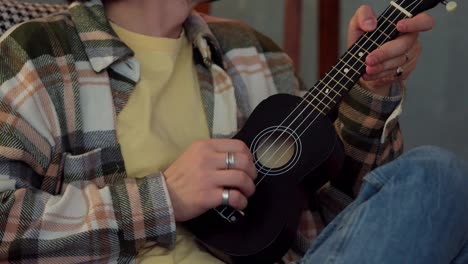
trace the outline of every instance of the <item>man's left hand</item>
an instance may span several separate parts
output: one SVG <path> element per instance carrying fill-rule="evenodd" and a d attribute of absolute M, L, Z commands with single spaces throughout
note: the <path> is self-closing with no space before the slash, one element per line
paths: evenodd
<path fill-rule="evenodd" d="M 376 94 L 384 96 L 389 95 L 391 86 L 393 82 L 396 78 L 407 79 L 416 66 L 417 62 L 422 50 L 422 47 L 419 41 L 419 32 L 431 30 L 434 26 L 434 19 L 429 15 L 425 13 L 421 13 L 411 18 L 401 20 L 397 24 L 397 30 L 401 33 L 397 38 L 384 44 L 379 48 L 370 53 L 366 59 L 366 72 L 360 80 L 360 85 Z M 367 6 L 361 6 L 356 12 L 349 24 L 347 41 L 348 47 L 355 43 L 362 34 L 375 30 L 377 25 L 377 19 L 375 14 L 371 7 Z M 397 70 L 400 66 L 401 71 L 401 75 L 397 76 Z"/>

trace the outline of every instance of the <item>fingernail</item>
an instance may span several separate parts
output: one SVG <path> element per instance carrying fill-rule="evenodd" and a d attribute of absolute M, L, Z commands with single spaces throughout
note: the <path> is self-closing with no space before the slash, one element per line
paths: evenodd
<path fill-rule="evenodd" d="M 364 21 L 364 25 L 369 29 L 371 30 L 375 28 L 376 24 L 375 26 L 375 20 L 373 19 L 368 19 Z"/>

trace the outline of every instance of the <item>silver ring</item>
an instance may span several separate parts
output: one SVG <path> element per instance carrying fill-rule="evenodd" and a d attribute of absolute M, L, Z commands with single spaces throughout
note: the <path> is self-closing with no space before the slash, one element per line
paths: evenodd
<path fill-rule="evenodd" d="M 225 188 L 224 187 L 222 194 L 222 205 L 224 206 L 228 206 L 229 204 L 229 189 Z"/>
<path fill-rule="evenodd" d="M 235 162 L 234 155 L 232 152 L 227 152 L 226 157 L 226 168 L 227 170 L 231 169 L 234 165 Z"/>
<path fill-rule="evenodd" d="M 397 68 L 395 76 L 398 77 L 400 77 L 403 73 L 404 71 L 402 67 L 401 66 Z"/>

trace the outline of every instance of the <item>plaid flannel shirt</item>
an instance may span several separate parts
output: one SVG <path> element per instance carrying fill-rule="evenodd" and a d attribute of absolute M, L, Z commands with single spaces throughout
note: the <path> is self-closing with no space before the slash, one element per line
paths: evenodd
<path fill-rule="evenodd" d="M 124 163 L 115 131 L 116 116 L 125 106 L 139 77 L 139 70 L 132 51 L 119 40 L 108 24 L 101 1 L 96 0 L 83 4 L 74 4 L 66 11 L 44 18 L 32 20 L 12 28 L 0 38 L 0 262 L 7 261 L 16 262 L 37 259 L 41 262 L 133 262 L 140 247 L 147 242 L 170 248 L 175 244 L 175 221 L 164 179 L 159 172 L 141 179 L 127 178 Z M 255 95 L 255 83 L 264 82 L 271 88 L 268 93 L 283 93 L 298 94 L 306 88 L 295 76 L 290 59 L 269 39 L 242 23 L 217 19 L 193 13 L 184 25 L 189 40 L 194 42 L 194 57 L 207 119 L 212 133 L 215 115 L 212 65 L 218 65 L 232 81 L 237 105 L 237 123 L 240 128 L 260 99 L 270 94 Z M 346 155 L 342 188 L 357 192 L 365 174 L 375 167 L 393 159 L 402 152 L 402 139 L 394 109 L 401 103 L 401 96 L 383 97 L 374 95 L 356 86 L 340 104 L 338 118 L 335 122 L 336 131 L 344 143 Z M 302 217 L 300 230 L 307 243 L 312 241 L 320 230 L 324 219 L 315 211 L 306 211 Z M 334 189 L 320 190 L 318 195 L 321 205 L 332 216 L 343 208 L 338 201 L 347 200 L 346 196 Z M 195 44 L 200 36 L 209 44 L 206 48 Z"/>

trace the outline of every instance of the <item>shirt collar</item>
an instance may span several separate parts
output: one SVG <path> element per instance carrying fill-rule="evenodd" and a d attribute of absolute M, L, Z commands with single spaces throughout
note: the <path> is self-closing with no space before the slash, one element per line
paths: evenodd
<path fill-rule="evenodd" d="M 134 55 L 133 51 L 121 41 L 112 29 L 106 17 L 103 5 L 101 0 L 91 0 L 83 3 L 75 2 L 70 5 L 69 11 L 87 55 L 94 71 L 99 72 L 107 68 L 115 62 L 125 59 Z M 209 28 L 205 20 L 194 10 L 183 25 L 189 40 L 199 51 L 203 58 L 205 66 L 210 67 L 212 62 L 222 66 L 222 57 L 218 42 Z M 198 43 L 201 38 L 207 41 L 209 48 L 209 52 L 203 51 Z"/>

